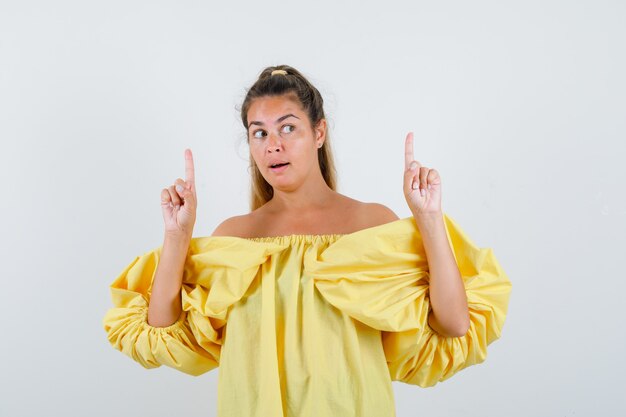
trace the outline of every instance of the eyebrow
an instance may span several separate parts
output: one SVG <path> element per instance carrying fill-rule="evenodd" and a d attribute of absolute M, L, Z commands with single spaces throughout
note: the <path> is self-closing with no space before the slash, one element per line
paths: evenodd
<path fill-rule="evenodd" d="M 289 117 L 294 117 L 298 119 L 299 119 L 298 117 L 292 114 L 287 114 L 277 119 L 275 123 L 278 123 L 285 119 Z M 258 121 L 251 121 L 249 124 L 248 128 L 250 128 L 251 125 L 262 125 L 265 123 Z"/>

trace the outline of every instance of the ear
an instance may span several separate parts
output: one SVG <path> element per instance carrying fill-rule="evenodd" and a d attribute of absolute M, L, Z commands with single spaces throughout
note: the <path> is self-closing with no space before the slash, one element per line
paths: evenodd
<path fill-rule="evenodd" d="M 325 140 L 326 136 L 326 132 L 327 126 L 326 119 L 321 119 L 315 128 L 316 144 L 318 148 L 322 146 Z"/>

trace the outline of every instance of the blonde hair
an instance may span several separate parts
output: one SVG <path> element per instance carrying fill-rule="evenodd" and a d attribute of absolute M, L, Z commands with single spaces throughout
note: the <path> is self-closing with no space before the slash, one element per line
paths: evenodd
<path fill-rule="evenodd" d="M 241 108 L 241 116 L 244 127 L 248 131 L 248 123 L 247 114 L 253 100 L 261 97 L 270 96 L 290 95 L 297 99 L 308 117 L 313 130 L 325 116 L 322 97 L 318 90 L 297 70 L 287 65 L 279 65 L 265 68 L 261 73 L 256 81 L 248 90 Z M 250 207 L 252 211 L 262 206 L 273 197 L 273 188 L 263 177 L 252 157 L 250 157 L 251 186 Z M 323 144 L 318 150 L 318 157 L 321 173 L 326 183 L 332 190 L 336 190 L 336 172 L 334 160 L 329 140 L 328 124 L 325 133 L 325 140 Z"/>

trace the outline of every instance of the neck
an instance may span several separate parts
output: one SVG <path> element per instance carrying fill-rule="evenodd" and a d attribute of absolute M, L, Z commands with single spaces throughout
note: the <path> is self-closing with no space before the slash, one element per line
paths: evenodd
<path fill-rule="evenodd" d="M 321 175 L 311 180 L 294 190 L 280 190 L 274 187 L 274 193 L 273 197 L 267 204 L 269 209 L 283 214 L 300 213 L 300 214 L 311 211 L 316 211 L 325 208 L 337 194 L 326 183 Z"/>

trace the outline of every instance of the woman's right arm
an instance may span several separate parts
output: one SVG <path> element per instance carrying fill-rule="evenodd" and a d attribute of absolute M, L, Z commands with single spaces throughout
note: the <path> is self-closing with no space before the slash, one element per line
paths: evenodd
<path fill-rule="evenodd" d="M 175 185 L 161 191 L 161 199 L 165 228 L 165 234 L 163 246 L 136 257 L 123 271 L 110 286 L 114 307 L 107 311 L 102 322 L 109 344 L 149 370 L 164 365 L 194 376 L 200 375 L 218 366 L 221 351 L 223 322 L 213 323 L 207 311 L 192 305 L 185 311 L 182 307 L 187 308 L 187 290 L 192 290 L 193 284 L 182 286 L 183 276 L 189 272 L 191 281 L 199 273 L 208 273 L 203 265 L 187 265 L 187 257 L 193 249 L 194 242 L 192 237 L 196 211 L 196 200 L 191 149 L 185 149 L 187 182 L 177 178 Z"/>
<path fill-rule="evenodd" d="M 148 307 L 148 324 L 155 327 L 166 327 L 176 322 L 182 312 L 181 297 L 181 291 L 184 265 L 189 248 L 191 237 L 185 234 L 166 233 L 155 275 Z"/>
<path fill-rule="evenodd" d="M 181 292 L 184 266 L 192 237 L 195 222 L 197 202 L 195 186 L 195 178 L 193 158 L 191 150 L 185 149 L 185 169 L 186 181 L 178 178 L 172 186 L 161 191 L 161 204 L 165 226 L 165 235 L 160 258 L 154 275 L 148 309 L 148 324 L 154 327 L 166 327 L 176 322 L 182 311 Z"/>

